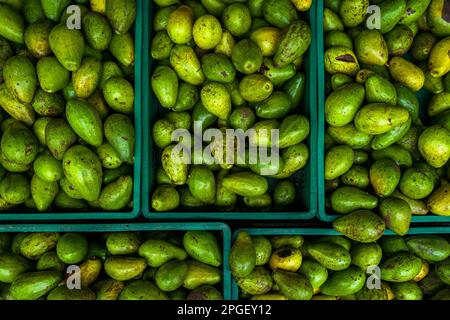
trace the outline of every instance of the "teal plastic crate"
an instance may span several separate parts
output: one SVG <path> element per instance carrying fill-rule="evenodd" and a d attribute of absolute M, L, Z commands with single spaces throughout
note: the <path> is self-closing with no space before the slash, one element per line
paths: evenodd
<path fill-rule="evenodd" d="M 308 165 L 293 177 L 299 188 L 297 198 L 301 199 L 301 206 L 297 206 L 297 211 L 287 212 L 219 212 L 215 211 L 189 212 L 155 212 L 151 207 L 150 198 L 156 184 L 155 179 L 156 168 L 159 162 L 157 148 L 153 144 L 151 133 L 151 126 L 163 111 L 152 91 L 150 84 L 151 74 L 156 64 L 150 55 L 150 44 L 153 33 L 152 28 L 152 20 L 156 7 L 150 0 L 144 2 L 143 15 L 143 76 L 142 80 L 143 104 L 143 164 L 142 211 L 144 216 L 149 219 L 185 220 L 196 219 L 201 219 L 213 221 L 218 220 L 270 220 L 311 219 L 317 215 L 317 123 L 317 78 L 316 67 L 317 63 L 316 44 L 316 6 L 315 1 L 309 13 L 309 20 L 312 32 L 312 41 L 309 53 L 305 55 L 304 63 L 307 79 L 302 109 L 304 114 L 310 117 L 311 133 L 307 141 L 310 152 L 310 157 Z"/>
<path fill-rule="evenodd" d="M 300 229 L 292 228 L 279 229 L 269 228 L 265 229 L 261 228 L 255 228 L 253 229 L 241 229 L 236 231 L 233 235 L 233 242 L 236 237 L 239 231 L 247 231 L 250 235 L 255 236 L 267 236 L 290 235 L 315 236 L 337 236 L 342 234 L 332 229 L 312 229 L 298 228 Z M 419 228 L 410 228 L 408 235 L 429 234 L 450 234 L 450 226 L 446 227 L 441 227 Z M 232 300 L 239 300 L 239 289 L 235 280 L 232 277 Z M 393 231 L 386 231 L 384 235 L 394 235 Z"/>
<path fill-rule="evenodd" d="M 73 232 L 94 233 L 128 231 L 176 231 L 205 230 L 220 233 L 223 246 L 223 265 L 222 269 L 223 273 L 223 295 L 225 300 L 231 300 L 231 275 L 228 260 L 230 250 L 231 238 L 231 232 L 228 226 L 222 223 L 163 223 L 159 224 L 140 223 L 136 224 L 106 224 L 102 225 L 86 224 L 70 224 L 52 225 L 48 224 L 36 225 L 0 225 L 0 233 L 16 233 L 25 232 L 29 233 L 40 232 Z"/>
<path fill-rule="evenodd" d="M 69 211 L 64 213 L 59 211 L 51 212 L 29 212 L 25 211 L 9 212 L 0 212 L 0 221 L 46 221 L 69 220 L 101 220 L 112 219 L 117 220 L 122 219 L 124 220 L 137 218 L 140 214 L 140 208 L 141 170 L 142 136 L 141 123 L 141 115 L 142 95 L 141 91 L 142 69 L 141 65 L 142 29 L 142 16 L 143 0 L 136 0 L 137 6 L 137 14 L 135 24 L 135 64 L 134 68 L 135 74 L 134 88 L 135 92 L 134 113 L 135 139 L 135 155 L 133 185 L 133 207 L 130 211 L 110 212 L 103 211 L 99 212 L 86 211 L 80 212 Z"/>
<path fill-rule="evenodd" d="M 318 77 L 318 158 L 318 216 L 320 220 L 328 222 L 333 221 L 343 215 L 336 215 L 328 213 L 325 206 L 325 188 L 324 165 L 325 154 L 324 150 L 325 116 L 325 78 L 324 55 L 324 43 L 323 20 L 324 0 L 317 0 L 317 29 Z M 428 213 L 428 215 L 422 216 L 413 216 L 412 223 L 435 223 L 450 222 L 450 217 L 440 216 Z M 424 89 L 416 93 L 421 106 L 421 117 L 426 120 L 426 116 L 425 107 L 431 97 L 431 93 Z"/>

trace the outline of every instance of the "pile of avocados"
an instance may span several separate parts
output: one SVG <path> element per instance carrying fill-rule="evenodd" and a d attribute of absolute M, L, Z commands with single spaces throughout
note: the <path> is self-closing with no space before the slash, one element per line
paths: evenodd
<path fill-rule="evenodd" d="M 357 0 L 326 0 L 323 15 L 324 37 L 324 58 L 326 74 L 325 129 L 325 187 L 328 214 L 344 215 L 334 222 L 334 228 L 356 241 L 374 241 L 381 237 L 386 227 L 399 235 L 407 234 L 413 216 L 433 215 L 450 216 L 450 119 L 450 22 L 448 18 L 449 2 L 442 0 L 391 0 L 379 1 Z M 378 5 L 380 16 L 368 14 L 369 5 Z M 380 25 L 376 27 L 377 18 Z"/>
<path fill-rule="evenodd" d="M 300 235 L 272 236 L 251 236 L 247 231 L 239 231 L 232 248 L 229 260 L 231 271 L 239 288 L 239 298 L 254 300 L 418 300 L 426 299 L 437 300 L 450 300 L 450 239 L 436 235 L 416 235 L 407 237 L 395 236 L 385 236 L 379 242 L 363 243 L 354 241 L 342 236 L 304 237 Z M 379 281 L 370 281 L 369 277 Z"/>
<path fill-rule="evenodd" d="M 221 267 L 223 263 L 222 247 L 216 235 L 207 231 L 189 231 L 185 232 L 122 232 L 100 233 L 51 233 L 47 232 L 35 233 L 0 234 L 0 300 L 181 300 L 222 300 L 222 272 Z"/>
<path fill-rule="evenodd" d="M 178 209 L 193 211 L 211 210 L 218 211 L 284 210 L 295 202 L 297 186 L 289 178 L 306 166 L 309 159 L 309 149 L 306 142 L 310 132 L 310 125 L 302 101 L 306 80 L 305 74 L 301 71 L 302 61 L 310 46 L 312 36 L 307 16 L 312 1 L 269 0 L 261 1 L 197 1 L 153 0 L 157 7 L 153 20 L 153 34 L 150 53 L 156 63 L 151 79 L 152 89 L 161 107 L 158 118 L 152 125 L 153 142 L 160 150 L 156 179 L 157 185 L 151 196 L 152 210 L 165 212 Z M 194 134 L 209 129 L 217 129 L 224 134 L 230 129 L 252 132 L 246 151 L 238 151 L 224 143 L 215 147 L 208 153 L 206 149 L 221 139 L 215 138 L 199 147 L 200 152 L 184 151 L 177 147 L 180 140 L 172 138 L 173 134 L 183 129 Z M 279 145 L 278 161 L 264 161 L 261 156 L 249 156 L 248 148 L 270 148 L 275 144 Z M 279 129 L 279 139 L 272 141 L 272 129 Z M 190 149 L 192 143 L 183 137 L 184 150 Z M 277 179 L 274 188 L 269 188 L 268 178 Z"/>
<path fill-rule="evenodd" d="M 24 1 L 1 1 L 0 6 L 0 140 L 0 211 L 37 211 L 41 212 L 81 210 L 110 211 L 130 210 L 133 191 L 133 171 L 135 140 L 134 115 L 134 60 L 135 54 L 133 28 L 136 15 L 136 1 L 120 0 L 97 1 L 42 0 Z M 72 10 L 75 3 L 79 10 Z"/>

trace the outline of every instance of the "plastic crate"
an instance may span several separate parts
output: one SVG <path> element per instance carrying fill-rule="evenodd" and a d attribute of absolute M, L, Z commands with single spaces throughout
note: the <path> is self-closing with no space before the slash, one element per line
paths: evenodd
<path fill-rule="evenodd" d="M 325 191 L 324 163 L 325 155 L 324 149 L 325 117 L 325 78 L 324 55 L 324 43 L 323 20 L 324 0 L 317 0 L 317 36 L 318 80 L 318 146 L 319 144 L 318 153 L 318 216 L 320 220 L 330 222 L 335 220 L 343 215 L 335 215 L 327 213 L 325 205 L 325 200 L 326 196 Z M 421 216 L 414 215 L 412 219 L 412 223 L 435 223 L 450 222 L 450 217 L 440 216 L 429 213 L 427 215 Z M 426 118 L 425 110 L 422 106 L 426 105 L 431 97 L 431 93 L 424 89 L 416 93 L 421 106 L 421 117 Z"/>
<path fill-rule="evenodd" d="M 142 16 L 143 0 L 136 0 L 137 6 L 137 14 L 135 24 L 135 50 L 134 83 L 135 97 L 134 108 L 135 144 L 135 155 L 133 185 L 133 207 L 130 211 L 110 212 L 104 211 L 100 212 L 88 211 L 79 212 L 69 211 L 65 213 L 60 211 L 50 212 L 28 212 L 24 210 L 13 212 L 0 212 L 0 221 L 43 221 L 72 220 L 89 220 L 122 219 L 124 220 L 137 218 L 140 213 L 140 199 L 141 177 L 141 160 L 142 146 L 141 141 L 142 137 L 141 122 L 141 102 L 142 96 L 141 89 L 142 69 L 141 64 L 142 30 Z"/>
<path fill-rule="evenodd" d="M 236 237 L 239 231 L 247 231 L 250 235 L 255 236 L 267 236 L 290 235 L 315 236 L 337 236 L 342 234 L 334 230 L 330 229 L 308 229 L 302 228 L 298 229 L 294 228 L 290 229 L 277 229 L 269 228 L 265 229 L 261 228 L 256 228 L 252 229 L 241 229 L 236 231 L 233 235 L 233 242 Z M 446 227 L 415 228 L 410 228 L 408 235 L 429 234 L 450 234 L 450 226 Z M 232 300 L 239 300 L 239 289 L 235 280 L 232 277 Z M 394 235 L 394 233 L 390 231 L 386 231 L 384 235 Z"/>
<path fill-rule="evenodd" d="M 32 233 L 37 232 L 81 232 L 85 233 L 108 232 L 131 231 L 176 231 L 205 230 L 220 233 L 223 246 L 223 264 L 222 268 L 223 272 L 223 295 L 225 300 L 231 299 L 231 275 L 228 262 L 231 240 L 231 232 L 228 226 L 222 223 L 174 223 L 152 224 L 147 223 L 145 224 L 107 224 L 103 225 L 85 224 L 71 224 L 51 225 L 47 224 L 37 225 L 0 225 L 0 233 L 13 233 L 28 232 Z"/>
<path fill-rule="evenodd" d="M 305 55 L 304 64 L 306 68 L 307 81 L 303 103 L 303 112 L 310 118 L 311 128 L 311 133 L 307 141 L 310 153 L 310 157 L 308 165 L 293 177 L 299 188 L 297 196 L 304 208 L 297 208 L 295 212 L 220 212 L 216 211 L 190 212 L 155 212 L 151 207 L 150 201 L 151 193 L 155 187 L 155 172 L 159 162 L 157 149 L 153 144 L 151 134 L 151 127 L 163 110 L 152 91 L 150 84 L 151 75 L 156 63 L 150 56 L 150 46 L 152 34 L 152 19 L 156 8 L 152 1 L 145 1 L 143 12 L 143 77 L 142 81 L 143 91 L 143 146 L 143 174 L 142 211 L 144 216 L 149 219 L 186 220 L 194 219 L 215 220 L 267 220 L 312 219 L 317 213 L 317 124 L 316 106 L 317 102 L 316 45 L 316 6 L 315 1 L 309 13 L 309 20 L 312 32 L 312 41 L 309 53 Z"/>

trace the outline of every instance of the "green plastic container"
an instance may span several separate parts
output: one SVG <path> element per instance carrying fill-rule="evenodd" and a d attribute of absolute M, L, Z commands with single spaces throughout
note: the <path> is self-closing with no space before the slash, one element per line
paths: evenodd
<path fill-rule="evenodd" d="M 236 237 L 239 231 L 247 231 L 250 235 L 255 236 L 267 236 L 290 235 L 315 236 L 337 236 L 342 234 L 334 230 L 330 229 L 309 229 L 301 228 L 297 229 L 293 228 L 278 229 L 270 228 L 265 229 L 261 228 L 255 228 L 253 229 L 241 229 L 236 231 L 233 235 L 233 242 Z M 410 228 L 408 235 L 429 234 L 450 234 L 450 226 L 448 227 L 441 227 L 419 228 Z M 236 282 L 232 276 L 232 300 L 239 300 L 239 289 Z M 394 235 L 393 231 L 385 231 L 385 235 Z"/>
<path fill-rule="evenodd" d="M 310 49 L 303 62 L 306 68 L 307 82 L 302 110 L 305 115 L 309 116 L 311 125 L 311 134 L 307 141 L 310 152 L 309 164 L 302 170 L 296 174 L 293 178 L 299 187 L 297 198 L 301 199 L 302 207 L 298 206 L 297 211 L 287 212 L 206 212 L 155 212 L 151 207 L 150 201 L 151 193 L 155 189 L 156 169 L 159 162 L 158 157 L 159 153 L 151 138 L 151 125 L 158 119 L 158 115 L 162 112 L 162 108 L 159 104 L 150 87 L 150 80 L 155 64 L 150 55 L 150 46 L 152 33 L 152 20 L 156 7 L 150 0 L 144 2 L 143 17 L 143 76 L 142 80 L 143 104 L 143 166 L 142 211 L 144 216 L 149 219 L 186 220 L 195 219 L 214 220 L 267 220 L 312 219 L 317 214 L 317 144 L 317 121 L 316 106 L 317 102 L 316 45 L 316 6 L 315 1 L 309 13 L 309 19 L 313 35 Z"/>
<path fill-rule="evenodd" d="M 318 80 L 318 159 L 318 216 L 320 220 L 328 222 L 333 221 L 343 215 L 333 215 L 326 211 L 325 204 L 325 189 L 324 166 L 324 158 L 325 160 L 324 148 L 325 116 L 325 80 L 324 53 L 323 13 L 324 5 L 324 0 L 317 0 L 317 36 Z M 435 223 L 450 222 L 450 217 L 439 216 L 429 213 L 428 215 L 422 216 L 413 216 L 412 223 Z M 424 89 L 416 94 L 419 100 L 421 107 L 421 117 L 427 121 L 427 118 L 423 106 L 427 104 L 431 97 L 431 93 Z"/>
<path fill-rule="evenodd" d="M 135 71 L 135 77 L 134 88 L 135 92 L 134 113 L 134 121 L 136 141 L 135 146 L 135 156 L 133 185 L 133 207 L 130 211 L 112 212 L 95 212 L 89 211 L 79 212 L 69 211 L 64 213 L 56 211 L 54 212 L 29 212 L 24 210 L 12 212 L 0 212 L 0 221 L 46 221 L 69 220 L 101 220 L 112 219 L 117 220 L 122 219 L 124 220 L 137 218 L 140 214 L 140 198 L 141 176 L 141 152 L 142 148 L 141 141 L 142 137 L 141 122 L 141 104 L 142 99 L 141 88 L 141 75 L 142 71 L 141 64 L 141 57 L 142 53 L 140 49 L 142 46 L 142 14 L 143 0 L 136 0 L 137 6 L 137 14 L 135 24 Z"/>
<path fill-rule="evenodd" d="M 106 224 L 102 225 L 86 224 L 70 224 L 52 225 L 48 224 L 36 225 L 0 225 L 0 233 L 39 232 L 81 232 L 86 233 L 107 232 L 130 231 L 175 231 L 204 230 L 211 231 L 221 235 L 223 246 L 223 295 L 225 300 L 231 300 L 231 275 L 229 267 L 228 260 L 230 250 L 231 236 L 231 232 L 228 226 L 222 223 L 180 223 L 142 224 Z"/>

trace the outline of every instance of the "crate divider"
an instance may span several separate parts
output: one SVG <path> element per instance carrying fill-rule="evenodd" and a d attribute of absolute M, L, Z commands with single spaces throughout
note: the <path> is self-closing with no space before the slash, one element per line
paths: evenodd
<path fill-rule="evenodd" d="M 222 236 L 222 243 L 223 263 L 222 267 L 223 277 L 223 295 L 225 300 L 231 299 L 231 275 L 228 262 L 231 240 L 231 232 L 228 226 L 223 223 L 160 223 L 156 224 L 148 223 L 135 223 L 133 224 L 45 224 L 21 225 L 0 225 L 0 233 L 43 232 L 78 232 L 89 233 L 142 231 L 178 231 L 201 230 L 221 232 Z"/>
<path fill-rule="evenodd" d="M 311 127 L 311 132 L 308 141 L 310 156 L 308 165 L 294 176 L 301 189 L 297 196 L 301 198 L 306 210 L 298 209 L 294 212 L 216 212 L 212 211 L 194 212 L 155 212 L 151 207 L 151 194 L 155 188 L 156 182 L 157 155 L 156 148 L 153 144 L 151 134 L 151 126 L 157 118 L 160 106 L 150 87 L 150 77 L 156 63 L 150 56 L 150 47 L 152 32 L 152 19 L 156 8 L 152 1 L 145 1 L 143 12 L 143 51 L 142 56 L 143 62 L 142 95 L 143 110 L 142 117 L 143 139 L 142 210 L 143 215 L 148 219 L 169 220 L 189 220 L 198 219 L 211 221 L 238 220 L 305 220 L 314 218 L 317 213 L 317 119 L 317 92 L 316 25 L 316 1 L 312 6 L 309 13 L 309 18 L 312 34 L 312 40 L 309 52 L 305 57 L 304 63 L 306 67 L 307 82 L 305 90 L 304 103 L 304 109 L 309 116 Z"/>
<path fill-rule="evenodd" d="M 142 58 L 142 50 L 141 52 L 142 42 L 143 20 L 142 10 L 144 3 L 148 0 L 136 0 L 137 8 L 137 12 L 135 24 L 134 39 L 135 43 L 134 88 L 135 93 L 134 110 L 135 144 L 135 155 L 133 181 L 133 207 L 130 211 L 110 212 L 99 212 L 91 211 L 75 212 L 71 211 L 64 213 L 59 210 L 55 212 L 30 213 L 24 212 L 0 212 L 0 222 L 5 221 L 47 221 L 70 220 L 120 220 L 135 219 L 140 215 L 141 209 L 141 165 L 142 145 L 141 141 L 142 137 L 141 121 L 142 97 L 142 89 L 141 85 L 142 81 L 142 69 L 141 64 Z"/>
<path fill-rule="evenodd" d="M 338 236 L 342 234 L 332 229 L 312 228 L 251 228 L 247 229 L 241 229 L 237 230 L 233 233 L 232 240 L 234 241 L 236 237 L 238 232 L 242 231 L 246 231 L 252 236 L 286 236 L 291 235 L 314 236 Z M 442 226 L 440 227 L 416 228 L 410 228 L 408 235 L 431 234 L 450 234 L 450 226 Z M 236 282 L 233 276 L 231 280 L 232 286 L 232 300 L 239 300 L 239 289 Z M 387 230 L 384 235 L 396 235 L 391 230 Z"/>
<path fill-rule="evenodd" d="M 317 157 L 318 161 L 318 218 L 325 222 L 332 222 L 343 215 L 333 215 L 326 212 L 325 201 L 326 196 L 325 191 L 324 163 L 325 157 L 324 147 L 325 119 L 325 79 L 324 56 L 324 43 L 323 20 L 324 0 L 317 0 L 317 24 L 316 28 L 317 32 L 317 48 L 318 68 L 317 72 L 318 76 L 318 144 L 318 153 Z M 450 217 L 441 216 L 428 213 L 427 215 L 421 216 L 414 215 L 412 218 L 412 223 L 450 223 Z M 425 105 L 431 97 L 430 93 L 423 89 L 416 94 L 419 100 L 421 106 Z M 424 112 L 424 108 L 421 108 L 422 116 L 425 116 Z"/>

